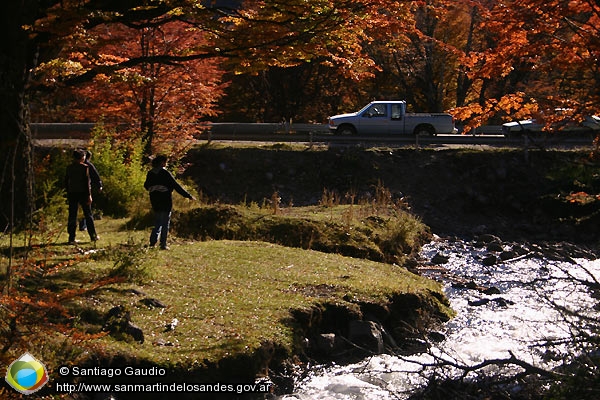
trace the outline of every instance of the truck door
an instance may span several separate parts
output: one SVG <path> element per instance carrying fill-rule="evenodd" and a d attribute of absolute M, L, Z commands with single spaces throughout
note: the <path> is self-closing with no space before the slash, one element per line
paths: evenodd
<path fill-rule="evenodd" d="M 360 123 L 359 134 L 369 134 L 373 135 L 382 134 L 387 134 L 389 130 L 390 119 L 389 114 L 390 113 L 389 104 L 383 103 L 373 104 L 362 113 L 359 123 Z"/>
<path fill-rule="evenodd" d="M 405 133 L 405 124 L 406 124 L 404 103 L 391 103 L 391 117 L 389 133 L 392 134 L 401 134 Z"/>

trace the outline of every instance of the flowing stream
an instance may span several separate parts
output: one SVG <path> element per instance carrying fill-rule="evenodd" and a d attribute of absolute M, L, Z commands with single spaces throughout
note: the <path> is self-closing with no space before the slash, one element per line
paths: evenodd
<path fill-rule="evenodd" d="M 443 326 L 443 341 L 432 344 L 428 352 L 405 357 L 390 355 L 376 355 L 353 365 L 324 367 L 314 371 L 298 383 L 295 393 L 280 397 L 285 400 L 298 399 L 306 400 L 343 399 L 406 399 L 411 391 L 425 384 L 427 376 L 433 373 L 449 377 L 461 372 L 448 364 L 474 366 L 485 360 L 496 360 L 514 357 L 534 366 L 550 370 L 578 350 L 566 344 L 547 346 L 548 341 L 569 342 L 575 330 L 586 327 L 575 317 L 569 315 L 568 310 L 575 310 L 580 315 L 592 316 L 591 323 L 598 320 L 598 299 L 594 297 L 589 285 L 597 285 L 600 280 L 600 259 L 570 257 L 532 245 L 497 244 L 493 251 L 483 243 L 438 239 L 423 247 L 421 256 L 425 263 L 421 272 L 443 283 L 447 295 L 457 315 Z M 444 360 L 447 366 L 440 366 L 440 360 Z"/>

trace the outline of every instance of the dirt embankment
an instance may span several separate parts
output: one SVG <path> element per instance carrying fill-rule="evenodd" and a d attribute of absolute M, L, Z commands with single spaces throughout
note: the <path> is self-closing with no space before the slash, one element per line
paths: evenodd
<path fill-rule="evenodd" d="M 482 233 L 492 233 L 509 240 L 550 241 L 569 241 L 593 246 L 599 244 L 600 208 L 600 166 L 587 164 L 585 152 L 553 152 L 531 151 L 527 161 L 520 150 L 485 150 L 372 149 L 344 148 L 298 151 L 279 144 L 265 148 L 204 148 L 192 151 L 185 160 L 188 164 L 186 176 L 194 180 L 211 199 L 228 203 L 255 202 L 259 204 L 271 201 L 274 193 L 281 199 L 281 206 L 319 204 L 326 194 L 341 202 L 373 200 L 382 186 L 394 199 L 405 201 L 414 213 L 438 235 L 471 236 Z"/>

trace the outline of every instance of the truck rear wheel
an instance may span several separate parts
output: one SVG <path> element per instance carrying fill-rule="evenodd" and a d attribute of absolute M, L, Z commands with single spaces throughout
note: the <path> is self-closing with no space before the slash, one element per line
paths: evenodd
<path fill-rule="evenodd" d="M 430 125 L 425 124 L 421 125 L 418 125 L 413 132 L 415 136 L 435 136 L 436 134 L 435 129 Z"/>

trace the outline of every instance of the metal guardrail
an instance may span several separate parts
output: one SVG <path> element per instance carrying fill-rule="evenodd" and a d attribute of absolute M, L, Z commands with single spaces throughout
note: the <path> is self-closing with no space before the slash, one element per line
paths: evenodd
<path fill-rule="evenodd" d="M 323 134 L 328 133 L 328 126 L 325 124 L 298 124 L 276 123 L 213 123 L 201 124 L 200 127 L 204 129 L 213 136 L 226 138 L 238 135 L 246 135 L 249 141 L 251 135 L 296 134 L 310 133 Z M 84 139 L 89 138 L 91 132 L 95 125 L 94 123 L 31 123 L 30 126 L 33 137 L 37 139 Z"/>
<path fill-rule="evenodd" d="M 89 139 L 92 130 L 96 124 L 92 123 L 31 123 L 30 128 L 34 139 Z"/>

